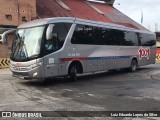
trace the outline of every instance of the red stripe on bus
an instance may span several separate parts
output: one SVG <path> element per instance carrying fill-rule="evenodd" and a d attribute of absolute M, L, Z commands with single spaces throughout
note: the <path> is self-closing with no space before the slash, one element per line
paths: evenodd
<path fill-rule="evenodd" d="M 82 60 L 87 60 L 87 58 L 62 58 L 59 60 L 64 61 L 68 61 L 79 60 L 77 61 Z"/>

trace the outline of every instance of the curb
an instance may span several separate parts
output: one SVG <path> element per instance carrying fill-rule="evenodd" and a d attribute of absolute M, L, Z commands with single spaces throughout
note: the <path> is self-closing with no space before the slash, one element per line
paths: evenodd
<path fill-rule="evenodd" d="M 160 80 L 160 73 L 155 74 L 151 75 L 152 78 L 158 80 Z"/>

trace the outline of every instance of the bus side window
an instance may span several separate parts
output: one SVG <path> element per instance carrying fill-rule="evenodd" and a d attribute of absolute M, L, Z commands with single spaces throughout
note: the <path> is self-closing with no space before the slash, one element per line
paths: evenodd
<path fill-rule="evenodd" d="M 156 44 L 156 37 L 153 35 L 148 34 L 140 33 L 141 41 L 142 46 L 155 46 Z"/>
<path fill-rule="evenodd" d="M 140 43 L 139 39 L 137 35 L 137 33 L 129 31 L 125 31 L 125 45 L 128 46 L 138 46 Z"/>
<path fill-rule="evenodd" d="M 45 48 L 46 50 L 52 52 L 56 49 L 57 43 L 57 38 L 58 34 L 56 33 L 52 33 L 52 35 L 51 39 L 47 40 L 46 39 Z"/>
<path fill-rule="evenodd" d="M 141 41 L 142 37 L 141 38 L 140 33 L 136 33 L 138 40 L 138 46 L 141 46 L 141 43 L 142 39 Z"/>
<path fill-rule="evenodd" d="M 45 44 L 45 48 L 47 52 L 47 54 L 53 52 L 57 51 L 57 50 L 61 49 L 65 41 L 67 35 L 70 29 L 71 25 L 71 23 L 55 23 L 52 31 L 51 38 L 50 40 L 46 40 Z"/>

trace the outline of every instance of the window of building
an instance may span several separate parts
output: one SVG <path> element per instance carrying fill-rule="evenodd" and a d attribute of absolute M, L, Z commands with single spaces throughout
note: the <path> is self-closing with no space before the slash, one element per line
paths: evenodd
<path fill-rule="evenodd" d="M 9 12 L 11 12 L 11 9 L 8 9 Z"/>
<path fill-rule="evenodd" d="M 25 16 L 22 17 L 22 21 L 28 22 L 27 21 L 27 20 Z"/>
<path fill-rule="evenodd" d="M 11 20 L 12 20 L 12 15 L 6 15 L 6 19 Z"/>

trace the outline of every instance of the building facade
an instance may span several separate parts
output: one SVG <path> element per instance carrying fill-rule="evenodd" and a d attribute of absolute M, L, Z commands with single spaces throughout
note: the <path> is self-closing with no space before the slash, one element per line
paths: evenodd
<path fill-rule="evenodd" d="M 103 1 L 106 3 L 101 3 L 93 2 L 85 0 L 0 0 L 0 29 L 3 28 L 11 28 L 16 27 L 21 24 L 32 20 L 40 18 L 59 17 L 75 17 L 85 19 L 110 23 L 122 25 L 127 27 L 131 27 L 136 29 L 149 31 L 148 30 L 125 15 L 115 8 L 113 6 L 115 0 L 100 0 L 98 1 Z M 7 44 L 4 44 L 6 45 L 0 43 L 0 58 L 10 57 L 9 56 L 9 51 L 12 42 L 13 36 L 9 36 L 8 39 Z"/>
<path fill-rule="evenodd" d="M 34 19 L 37 19 L 36 6 L 36 0 L 0 0 L 0 30 L 2 30 L 2 31 L 6 28 L 15 28 L 19 25 L 25 22 L 30 21 Z M 9 66 L 5 64 L 3 66 L 2 61 L 8 60 L 9 56 L 10 56 L 10 50 L 13 38 L 14 37 L 13 34 L 7 36 L 7 42 L 5 44 L 1 43 L 0 44 L 0 68 L 2 67 Z M 4 59 L 5 58 L 6 58 L 8 59 Z M 1 32 L 0 34 L 2 34 Z"/>
<path fill-rule="evenodd" d="M 10 26 L 8 27 L 17 26 L 20 24 L 37 18 L 36 11 L 36 0 L 0 0 L 0 27 L 5 27 Z"/>
<path fill-rule="evenodd" d="M 113 6 L 115 0 L 96 0 L 99 1 L 103 1 L 106 3 L 102 3 L 84 0 L 37 0 L 36 4 L 37 10 L 37 14 L 40 18 L 57 17 L 74 17 L 91 20 L 96 21 L 98 21 L 110 23 L 122 25 L 128 27 L 134 28 L 136 29 L 149 31 L 141 25 L 136 22 L 121 12 L 115 8 Z"/>

